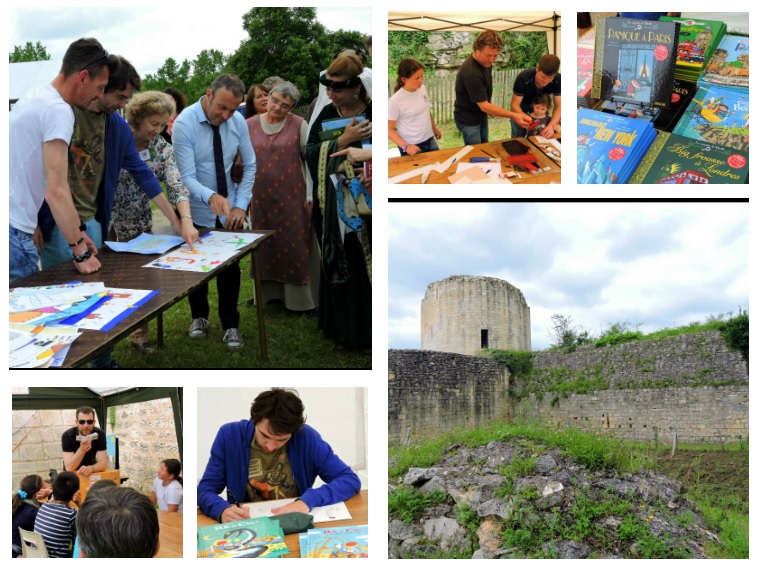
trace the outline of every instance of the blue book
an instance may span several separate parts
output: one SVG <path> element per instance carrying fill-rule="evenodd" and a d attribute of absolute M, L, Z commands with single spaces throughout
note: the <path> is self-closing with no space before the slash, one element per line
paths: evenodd
<path fill-rule="evenodd" d="M 741 151 L 749 152 L 749 96 L 748 92 L 716 86 L 705 86 L 698 89 L 681 118 L 672 133 Z"/>
<path fill-rule="evenodd" d="M 580 108 L 578 112 L 577 143 L 577 184 L 626 184 L 656 137 L 656 130 L 651 122 Z"/>
<path fill-rule="evenodd" d="M 732 89 L 749 90 L 749 38 L 727 34 L 723 37 L 714 53 L 710 58 L 704 72 L 697 83 L 701 87 L 706 87 L 714 85 Z"/>

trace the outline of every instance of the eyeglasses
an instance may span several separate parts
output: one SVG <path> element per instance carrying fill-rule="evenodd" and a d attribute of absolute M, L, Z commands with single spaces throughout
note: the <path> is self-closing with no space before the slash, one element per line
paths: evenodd
<path fill-rule="evenodd" d="M 97 57 L 82 67 L 83 71 L 93 66 L 103 60 L 104 61 L 108 60 L 109 56 L 108 52 L 104 49 L 101 55 Z"/>
<path fill-rule="evenodd" d="M 272 102 L 279 106 L 282 110 L 287 111 L 292 110 L 290 109 L 294 106 L 286 103 L 285 102 L 278 99 L 271 94 L 269 97 Z"/>
<path fill-rule="evenodd" d="M 366 65 L 367 61 L 367 53 L 365 49 L 355 46 L 340 50 L 335 53 L 332 59 L 332 61 L 338 58 L 342 54 L 346 52 L 351 51 L 355 53 L 355 55 L 359 56 L 364 66 Z"/>
<path fill-rule="evenodd" d="M 89 419 L 87 420 L 82 419 L 78 420 L 78 422 L 80 425 L 86 425 L 84 424 L 91 425 L 94 423 L 94 419 Z"/>

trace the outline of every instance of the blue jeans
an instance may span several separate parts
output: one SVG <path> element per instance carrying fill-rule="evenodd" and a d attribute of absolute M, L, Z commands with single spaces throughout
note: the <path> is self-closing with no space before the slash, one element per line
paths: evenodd
<path fill-rule="evenodd" d="M 487 116 L 482 123 L 478 125 L 464 125 L 457 121 L 455 121 L 457 127 L 463 137 L 465 145 L 471 145 L 484 143 L 488 142 L 488 120 Z"/>
<path fill-rule="evenodd" d="M 425 141 L 420 143 L 416 143 L 416 146 L 420 148 L 420 153 L 434 151 L 439 150 L 439 147 L 436 141 L 435 137 L 431 137 Z M 409 154 L 404 151 L 402 147 L 398 147 L 402 156 L 406 156 Z"/>
<path fill-rule="evenodd" d="M 511 118 L 511 122 L 512 138 L 524 137 L 528 130 L 520 126 Z"/>
<path fill-rule="evenodd" d="M 9 282 L 28 276 L 40 270 L 38 265 L 39 257 L 37 250 L 34 244 L 32 235 L 9 226 Z"/>
<path fill-rule="evenodd" d="M 52 231 L 50 241 L 44 242 L 44 248 L 40 255 L 42 268 L 46 269 L 60 263 L 71 261 L 72 257 L 72 251 L 63 235 L 56 226 Z M 96 248 L 101 249 L 103 246 L 101 224 L 94 218 L 86 223 L 86 232 L 95 244 Z"/>

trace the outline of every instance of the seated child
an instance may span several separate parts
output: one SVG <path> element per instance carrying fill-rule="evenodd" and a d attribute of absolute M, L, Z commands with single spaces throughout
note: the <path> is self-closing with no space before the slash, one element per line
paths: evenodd
<path fill-rule="evenodd" d="M 182 477 L 180 476 L 181 468 L 181 462 L 175 459 L 167 459 L 161 463 L 155 480 L 153 486 L 150 498 L 152 504 L 158 504 L 158 508 L 163 511 L 183 513 L 183 488 Z"/>
<path fill-rule="evenodd" d="M 70 472 L 60 472 L 53 482 L 53 492 L 51 500 L 41 505 L 35 520 L 34 531 L 41 535 L 51 558 L 72 558 L 72 546 L 76 533 L 75 523 L 77 516 L 77 511 L 68 504 L 72 501 L 79 506 L 80 498 L 79 489 L 80 483 L 77 474 Z"/>
<path fill-rule="evenodd" d="M 402 156 L 413 155 L 423 152 L 439 150 L 436 140 L 441 138 L 441 133 L 436 127 L 430 110 L 429 101 L 426 88 L 423 84 L 423 78 L 424 70 L 422 65 L 413 59 L 406 58 L 401 61 L 398 67 L 398 75 L 394 93 L 390 98 L 388 104 L 388 138 L 399 147 Z"/>
<path fill-rule="evenodd" d="M 525 137 L 540 135 L 549 123 L 551 118 L 548 112 L 551 106 L 551 98 L 549 94 L 538 94 L 533 100 L 533 110 L 529 115 L 537 125 L 527 130 Z"/>
<path fill-rule="evenodd" d="M 114 487 L 106 487 L 93 496 L 88 495 L 87 500 L 83 503 L 76 521 L 80 558 L 152 558 L 159 550 L 159 523 L 156 508 L 151 503 L 148 497 L 129 487 Z"/>

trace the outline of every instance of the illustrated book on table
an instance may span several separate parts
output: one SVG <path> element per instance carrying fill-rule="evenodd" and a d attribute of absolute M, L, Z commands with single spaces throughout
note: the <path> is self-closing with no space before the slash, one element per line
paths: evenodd
<path fill-rule="evenodd" d="M 593 80 L 591 96 L 599 99 L 621 101 L 663 108 L 669 106 L 674 77 L 679 25 L 675 23 L 613 17 L 602 17 L 597 19 L 594 58 Z"/>
<path fill-rule="evenodd" d="M 278 522 L 265 517 L 258 517 L 253 519 L 205 526 L 197 529 L 197 558 L 269 558 L 282 557 L 290 552 L 285 543 L 283 532 Z"/>
<path fill-rule="evenodd" d="M 363 525 L 352 526 L 312 529 L 305 533 L 300 533 L 300 550 L 302 558 L 368 558 L 368 525 Z"/>
<path fill-rule="evenodd" d="M 656 136 L 656 130 L 651 122 L 580 108 L 577 113 L 578 120 L 577 135 L 577 183 L 582 184 L 622 184 L 627 183 L 644 154 Z"/>
<path fill-rule="evenodd" d="M 746 152 L 733 150 L 723 146 L 711 144 L 675 134 L 663 132 L 659 134 L 631 179 L 630 183 L 659 184 L 742 184 L 747 182 L 749 177 L 749 156 Z"/>

